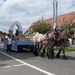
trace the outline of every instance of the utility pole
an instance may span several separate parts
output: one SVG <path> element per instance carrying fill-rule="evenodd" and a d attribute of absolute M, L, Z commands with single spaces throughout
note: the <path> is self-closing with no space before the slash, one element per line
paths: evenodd
<path fill-rule="evenodd" d="M 57 12 L 58 2 L 59 1 L 53 0 L 53 28 L 54 30 L 57 26 Z"/>

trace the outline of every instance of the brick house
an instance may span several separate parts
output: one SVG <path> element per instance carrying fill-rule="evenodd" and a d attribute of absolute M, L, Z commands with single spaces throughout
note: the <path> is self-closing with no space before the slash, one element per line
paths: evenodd
<path fill-rule="evenodd" d="M 60 26 L 65 22 L 69 22 L 72 18 L 73 20 L 73 24 L 75 21 L 75 11 L 68 13 L 57 16 L 57 26 L 61 27 Z M 44 19 L 44 22 L 49 23 L 52 25 L 53 23 L 53 17 L 51 18 Z M 32 26 L 33 26 L 35 22 L 31 24 L 27 31 L 30 32 L 32 31 Z"/>

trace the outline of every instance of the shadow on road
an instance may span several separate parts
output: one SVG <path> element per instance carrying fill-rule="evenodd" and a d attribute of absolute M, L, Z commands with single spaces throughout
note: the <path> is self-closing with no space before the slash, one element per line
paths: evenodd
<path fill-rule="evenodd" d="M 1 64 L 0 62 L 0 67 L 3 67 L 9 65 L 7 64 Z"/>

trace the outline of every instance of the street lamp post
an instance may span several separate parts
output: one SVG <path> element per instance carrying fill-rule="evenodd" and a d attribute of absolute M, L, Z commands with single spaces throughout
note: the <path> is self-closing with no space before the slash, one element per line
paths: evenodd
<path fill-rule="evenodd" d="M 57 12 L 58 2 L 59 1 L 53 0 L 53 28 L 54 30 L 57 26 Z"/>

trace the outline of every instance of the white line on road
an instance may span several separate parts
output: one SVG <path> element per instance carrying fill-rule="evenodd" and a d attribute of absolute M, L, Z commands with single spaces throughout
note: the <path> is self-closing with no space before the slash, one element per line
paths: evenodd
<path fill-rule="evenodd" d="M 1 69 L 4 68 L 16 67 L 22 66 L 26 64 L 18 64 L 18 65 L 6 66 L 0 67 Z"/>
<path fill-rule="evenodd" d="M 54 74 L 49 72 L 37 67 L 33 65 L 27 63 L 21 60 L 9 55 L 1 51 L 0 52 L 1 53 L 17 61 L 21 63 L 30 67 L 39 71 L 48 75 L 56 75 Z M 8 67 L 9 67 L 9 66 L 8 65 Z"/>

